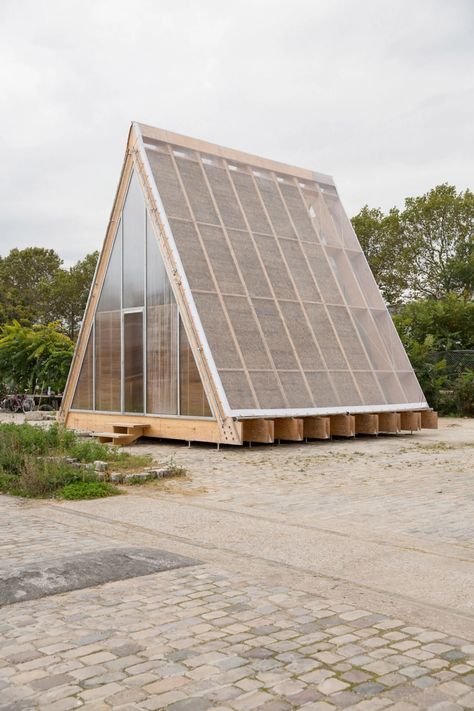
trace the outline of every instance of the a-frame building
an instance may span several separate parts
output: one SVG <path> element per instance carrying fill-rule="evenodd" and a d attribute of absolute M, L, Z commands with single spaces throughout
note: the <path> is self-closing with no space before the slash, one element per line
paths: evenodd
<path fill-rule="evenodd" d="M 139 435 L 236 444 L 246 441 L 270 442 L 276 439 L 326 438 L 331 434 L 391 432 L 435 425 L 435 414 L 430 410 L 330 177 L 135 123 L 131 126 L 121 177 L 65 391 L 60 417 L 67 427 L 88 429 L 102 434 L 103 441 L 130 442 Z"/>

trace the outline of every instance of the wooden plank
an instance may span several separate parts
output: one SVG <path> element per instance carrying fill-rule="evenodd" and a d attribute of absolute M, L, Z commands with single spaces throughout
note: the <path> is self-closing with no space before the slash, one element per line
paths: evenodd
<path fill-rule="evenodd" d="M 363 414 L 355 414 L 355 430 L 356 434 L 378 435 L 379 429 L 378 414 L 369 414 L 365 413 Z"/>
<path fill-rule="evenodd" d="M 305 438 L 312 439 L 320 439 L 322 440 L 330 438 L 330 417 L 315 416 L 313 417 L 307 417 L 303 418 L 303 434 Z"/>
<path fill-rule="evenodd" d="M 431 410 L 424 410 L 420 412 L 421 418 L 421 427 L 429 429 L 438 429 L 438 415 L 437 411 Z"/>
<path fill-rule="evenodd" d="M 140 428 L 142 429 L 148 427 L 148 425 L 142 423 L 118 422 L 114 422 L 113 424 L 112 422 L 112 427 L 131 429 Z"/>
<path fill-rule="evenodd" d="M 302 441 L 304 437 L 304 433 L 303 418 L 275 418 L 274 434 L 275 440 Z"/>
<path fill-rule="evenodd" d="M 331 436 L 351 437 L 355 436 L 355 419 L 354 415 L 340 414 L 330 416 L 330 428 Z"/>
<path fill-rule="evenodd" d="M 164 418 L 141 415 L 136 417 L 137 423 L 148 425 L 145 436 L 193 441 L 219 443 L 223 441 L 220 428 L 216 420 L 185 418 Z M 78 412 L 73 410 L 68 413 L 65 425 L 69 428 L 88 430 L 94 432 L 101 432 L 112 431 L 112 424 L 118 422 L 119 416 L 115 414 L 108 414 L 92 412 Z M 129 414 L 125 421 L 130 422 Z M 229 440 L 232 445 L 234 442 Z"/>
<path fill-rule="evenodd" d="M 248 419 L 242 421 L 242 441 L 265 443 L 274 443 L 274 420 L 260 418 L 258 419 Z"/>
<path fill-rule="evenodd" d="M 379 413 L 378 417 L 379 421 L 379 432 L 384 433 L 396 433 L 400 432 L 401 426 L 400 419 L 400 413 L 394 412 L 388 412 L 384 413 Z"/>
<path fill-rule="evenodd" d="M 197 151 L 209 155 L 214 155 L 233 162 L 280 173 L 293 176 L 304 180 L 313 182 L 315 179 L 313 171 L 286 164 L 259 156 L 254 155 L 201 140 L 179 134 L 144 124 L 138 124 L 144 138 L 150 138 L 154 140 L 182 147 L 192 151 Z M 333 184 L 333 179 L 329 176 L 323 176 L 329 184 Z"/>
<path fill-rule="evenodd" d="M 408 412 L 400 412 L 401 422 L 401 429 L 411 431 L 409 432 L 417 431 L 421 429 L 421 412 L 406 411 Z"/>

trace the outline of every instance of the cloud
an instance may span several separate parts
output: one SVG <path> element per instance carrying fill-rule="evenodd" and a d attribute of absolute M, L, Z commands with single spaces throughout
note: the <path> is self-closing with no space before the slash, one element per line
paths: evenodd
<path fill-rule="evenodd" d="M 93 2 L 70 0 L 4 0 L 0 7 L 0 255 L 15 246 L 37 245 L 55 248 L 68 264 L 101 245 L 117 183 L 130 121 L 137 120 L 334 175 L 349 214 L 354 214 L 366 203 L 386 209 L 445 180 L 466 188 L 472 175 L 473 46 L 474 12 L 471 0 L 333 0 L 295 0 L 294 4 L 265 0 L 224 3 L 213 0 L 174 0 L 173 4 L 162 0 L 97 0 Z"/>

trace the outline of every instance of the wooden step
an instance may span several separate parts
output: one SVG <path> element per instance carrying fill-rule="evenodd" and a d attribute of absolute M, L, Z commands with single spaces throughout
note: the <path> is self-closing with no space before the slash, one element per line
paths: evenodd
<path fill-rule="evenodd" d="M 113 429 L 117 428 L 136 429 L 145 429 L 149 428 L 150 425 L 145 423 L 133 423 L 121 422 L 119 423 L 112 423 L 112 427 Z"/>

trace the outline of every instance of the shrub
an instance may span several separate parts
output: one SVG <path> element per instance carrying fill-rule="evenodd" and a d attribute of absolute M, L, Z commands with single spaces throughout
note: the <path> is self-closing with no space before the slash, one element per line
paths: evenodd
<path fill-rule="evenodd" d="M 96 481 L 92 482 L 77 482 L 69 484 L 60 489 L 56 493 L 57 497 L 69 500 L 73 500 L 99 498 L 121 494 L 120 490 L 116 487 L 109 483 Z"/>
<path fill-rule="evenodd" d="M 470 416 L 474 416 L 474 370 L 469 370 L 460 374 L 454 383 L 454 394 L 459 410 L 463 415 Z"/>

